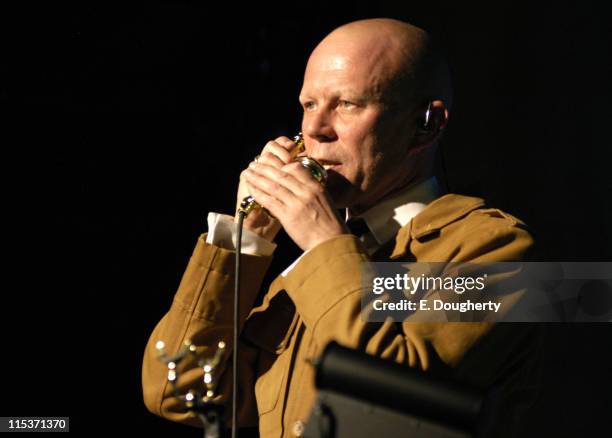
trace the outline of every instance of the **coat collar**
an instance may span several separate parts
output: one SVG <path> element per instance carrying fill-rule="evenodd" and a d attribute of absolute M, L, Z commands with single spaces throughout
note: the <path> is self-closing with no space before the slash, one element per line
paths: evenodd
<path fill-rule="evenodd" d="M 397 235 L 394 249 L 391 255 L 391 259 L 395 259 L 405 255 L 412 239 L 419 239 L 430 234 L 438 231 L 447 225 L 466 215 L 470 212 L 484 205 L 484 200 L 480 198 L 466 196 L 454 194 L 446 194 L 435 200 L 430 203 L 405 226 L 400 229 Z"/>
<path fill-rule="evenodd" d="M 371 234 L 376 242 L 376 246 L 380 247 L 392 240 L 397 234 L 401 228 L 405 226 L 432 201 L 441 196 L 442 192 L 435 176 L 428 179 L 401 191 L 387 198 L 358 217 L 360 217 L 364 219 Z M 347 219 L 351 217 L 349 210 L 347 210 Z"/>

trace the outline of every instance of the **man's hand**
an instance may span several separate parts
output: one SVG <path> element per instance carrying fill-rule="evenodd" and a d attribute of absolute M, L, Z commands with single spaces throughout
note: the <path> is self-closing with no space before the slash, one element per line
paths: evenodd
<path fill-rule="evenodd" d="M 286 164 L 291 162 L 291 152 L 296 146 L 294 142 L 288 138 L 283 136 L 267 143 L 263 149 L 258 159 L 259 163 L 264 164 L 273 168 L 280 169 Z M 281 228 L 281 223 L 277 220 L 273 218 L 261 209 L 253 209 L 244 220 L 243 226 L 251 231 L 268 240 L 273 241 L 275 237 Z M 245 177 L 245 170 L 241 173 L 237 196 L 236 211 L 238 209 L 243 199 L 249 195 L 253 195 L 247 185 Z M 236 212 L 235 221 L 239 220 Z"/>
<path fill-rule="evenodd" d="M 270 211 L 280 222 L 287 233 L 300 248 L 305 251 L 335 236 L 348 233 L 346 229 L 338 217 L 334 206 L 325 188 L 312 177 L 309 170 L 305 168 L 299 163 L 292 162 L 279 167 L 277 162 L 273 166 L 259 159 L 259 163 L 251 163 L 243 173 L 251 195 L 255 198 L 258 203 Z"/>

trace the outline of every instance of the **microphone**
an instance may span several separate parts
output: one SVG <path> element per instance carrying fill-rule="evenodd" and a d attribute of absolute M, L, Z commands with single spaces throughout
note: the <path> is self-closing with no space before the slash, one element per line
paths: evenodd
<path fill-rule="evenodd" d="M 312 158 L 305 156 L 293 156 L 293 162 L 299 162 L 304 167 L 310 171 L 312 176 L 320 183 L 324 185 L 327 179 L 327 172 L 323 166 L 319 162 Z M 245 218 L 249 213 L 255 209 L 262 208 L 255 200 L 253 196 L 249 195 L 243 199 L 237 212 L 243 214 Z M 298 155 L 305 151 L 303 136 L 301 132 L 292 138 L 296 145 L 293 154 Z M 271 214 L 267 211 L 266 209 L 266 214 Z"/>

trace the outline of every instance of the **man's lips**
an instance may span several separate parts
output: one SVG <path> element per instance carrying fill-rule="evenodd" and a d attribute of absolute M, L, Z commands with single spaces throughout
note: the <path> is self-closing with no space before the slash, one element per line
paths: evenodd
<path fill-rule="evenodd" d="M 337 169 L 341 164 L 339 162 L 335 162 L 327 160 L 322 160 L 316 159 L 316 161 L 320 163 L 325 169 L 326 171 L 333 170 Z"/>

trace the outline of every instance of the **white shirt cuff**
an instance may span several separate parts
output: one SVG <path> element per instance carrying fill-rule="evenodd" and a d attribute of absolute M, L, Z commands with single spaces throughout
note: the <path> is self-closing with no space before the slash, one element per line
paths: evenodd
<path fill-rule="evenodd" d="M 206 243 L 214 245 L 231 250 L 235 250 L 236 246 L 237 226 L 232 216 L 210 212 L 207 217 L 208 227 L 208 233 Z M 277 245 L 270 241 L 261 237 L 255 233 L 247 229 L 243 228 L 241 254 L 264 256 L 271 256 Z"/>

